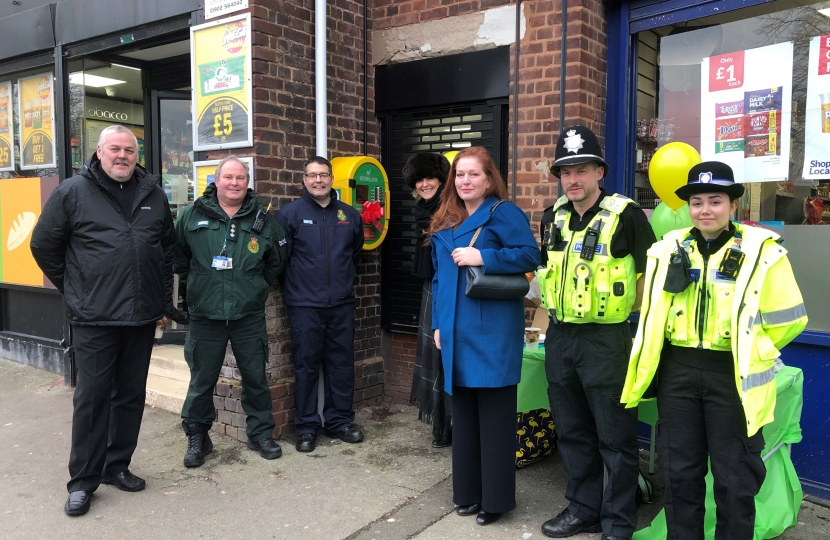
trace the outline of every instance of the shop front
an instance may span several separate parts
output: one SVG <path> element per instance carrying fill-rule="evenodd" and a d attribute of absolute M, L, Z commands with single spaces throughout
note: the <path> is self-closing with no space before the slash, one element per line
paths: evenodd
<path fill-rule="evenodd" d="M 703 159 L 727 162 L 748 188 L 739 205 L 738 220 L 758 223 L 781 233 L 810 317 L 807 330 L 781 352 L 784 363 L 804 370 L 804 403 L 801 421 L 803 440 L 792 448 L 792 458 L 806 493 L 830 500 L 829 431 L 826 424 L 828 398 L 825 389 L 830 382 L 830 295 L 826 286 L 830 251 L 830 153 L 830 2 L 727 0 L 693 3 L 673 1 L 606 2 L 608 21 L 608 57 L 606 149 L 611 168 L 626 173 L 611 179 L 605 188 L 634 196 L 649 210 L 659 203 L 649 183 L 650 158 L 667 143 L 682 142 L 694 148 Z"/>
<path fill-rule="evenodd" d="M 0 344 L 3 356 L 61 374 L 72 384 L 71 329 L 66 323 L 62 297 L 33 261 L 27 242 L 44 205 L 59 182 L 79 172 L 96 148 L 101 131 L 112 124 L 128 126 L 138 140 L 139 163 L 151 172 L 160 175 L 173 211 L 192 199 L 192 150 L 190 120 L 190 56 L 189 27 L 200 18 L 200 1 L 176 0 L 135 12 L 132 3 L 66 0 L 55 3 L 30 3 L 0 8 L 0 219 L 2 223 L 2 254 L 0 258 Z M 172 324 L 166 339 L 181 342 L 184 334 Z"/>

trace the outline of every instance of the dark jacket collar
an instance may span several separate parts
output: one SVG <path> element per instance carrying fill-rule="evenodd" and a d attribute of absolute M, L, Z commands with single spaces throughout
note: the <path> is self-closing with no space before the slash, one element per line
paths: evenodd
<path fill-rule="evenodd" d="M 337 205 L 333 202 L 338 200 L 337 193 L 335 189 L 331 189 L 330 195 L 331 199 L 330 203 L 325 207 L 321 206 L 308 190 L 307 188 L 303 187 L 303 194 L 302 198 L 308 202 L 314 205 L 314 207 L 318 207 L 324 210 L 333 208 Z"/>
<path fill-rule="evenodd" d="M 159 184 L 160 177 L 149 173 L 137 163 L 133 173 L 133 177 L 136 181 L 136 192 L 133 203 L 133 208 L 135 208 L 147 194 Z M 91 156 L 80 172 L 79 175 L 94 183 L 111 196 L 112 195 L 103 182 L 104 172 L 101 168 L 101 162 L 96 153 Z"/>
<path fill-rule="evenodd" d="M 721 232 L 719 236 L 711 241 L 712 242 L 706 240 L 698 229 L 693 227 L 690 232 L 690 233 L 694 238 L 698 247 L 698 249 L 703 257 L 708 259 L 709 255 L 716 253 L 728 243 L 735 235 L 736 230 L 734 224 L 730 220 L 728 229 Z"/>
<path fill-rule="evenodd" d="M 206 188 L 203 194 L 194 204 L 197 210 L 210 217 L 217 219 L 224 220 L 227 216 L 220 206 L 216 195 L 217 189 L 214 183 L 210 183 Z M 233 218 L 242 217 L 252 212 L 258 208 L 258 200 L 254 191 L 250 188 L 247 188 L 246 197 L 241 207 L 234 216 Z"/>

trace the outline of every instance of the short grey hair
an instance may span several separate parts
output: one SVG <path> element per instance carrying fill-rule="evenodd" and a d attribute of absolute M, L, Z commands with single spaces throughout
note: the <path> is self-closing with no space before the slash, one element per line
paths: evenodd
<path fill-rule="evenodd" d="M 245 163 L 240 160 L 237 156 L 232 155 L 228 155 L 220 161 L 218 165 L 214 174 L 216 179 L 221 178 L 221 170 L 224 165 L 228 162 L 237 162 L 242 166 L 246 173 L 246 179 L 249 184 L 250 182 L 250 172 L 247 167 Z"/>
<path fill-rule="evenodd" d="M 100 134 L 97 146 L 100 147 L 103 145 L 105 140 L 107 136 L 113 133 L 127 133 L 131 135 L 134 141 L 135 147 L 138 152 L 138 143 L 137 138 L 133 132 L 128 128 L 124 126 L 120 125 L 111 125 L 104 129 Z"/>

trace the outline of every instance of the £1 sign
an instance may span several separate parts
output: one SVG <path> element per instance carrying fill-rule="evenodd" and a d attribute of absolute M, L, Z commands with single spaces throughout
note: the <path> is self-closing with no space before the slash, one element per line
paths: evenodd
<path fill-rule="evenodd" d="M 709 57 L 709 91 L 711 92 L 739 88 L 743 85 L 744 77 L 744 51 L 736 51 L 736 52 L 715 56 Z"/>

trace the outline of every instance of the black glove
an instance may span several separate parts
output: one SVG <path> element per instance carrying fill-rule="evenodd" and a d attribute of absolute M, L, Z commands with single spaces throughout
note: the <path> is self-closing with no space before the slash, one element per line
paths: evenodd
<path fill-rule="evenodd" d="M 166 306 L 164 311 L 164 315 L 176 323 L 185 325 L 189 324 L 189 315 L 186 311 L 184 312 L 179 310 L 171 304 Z"/>

